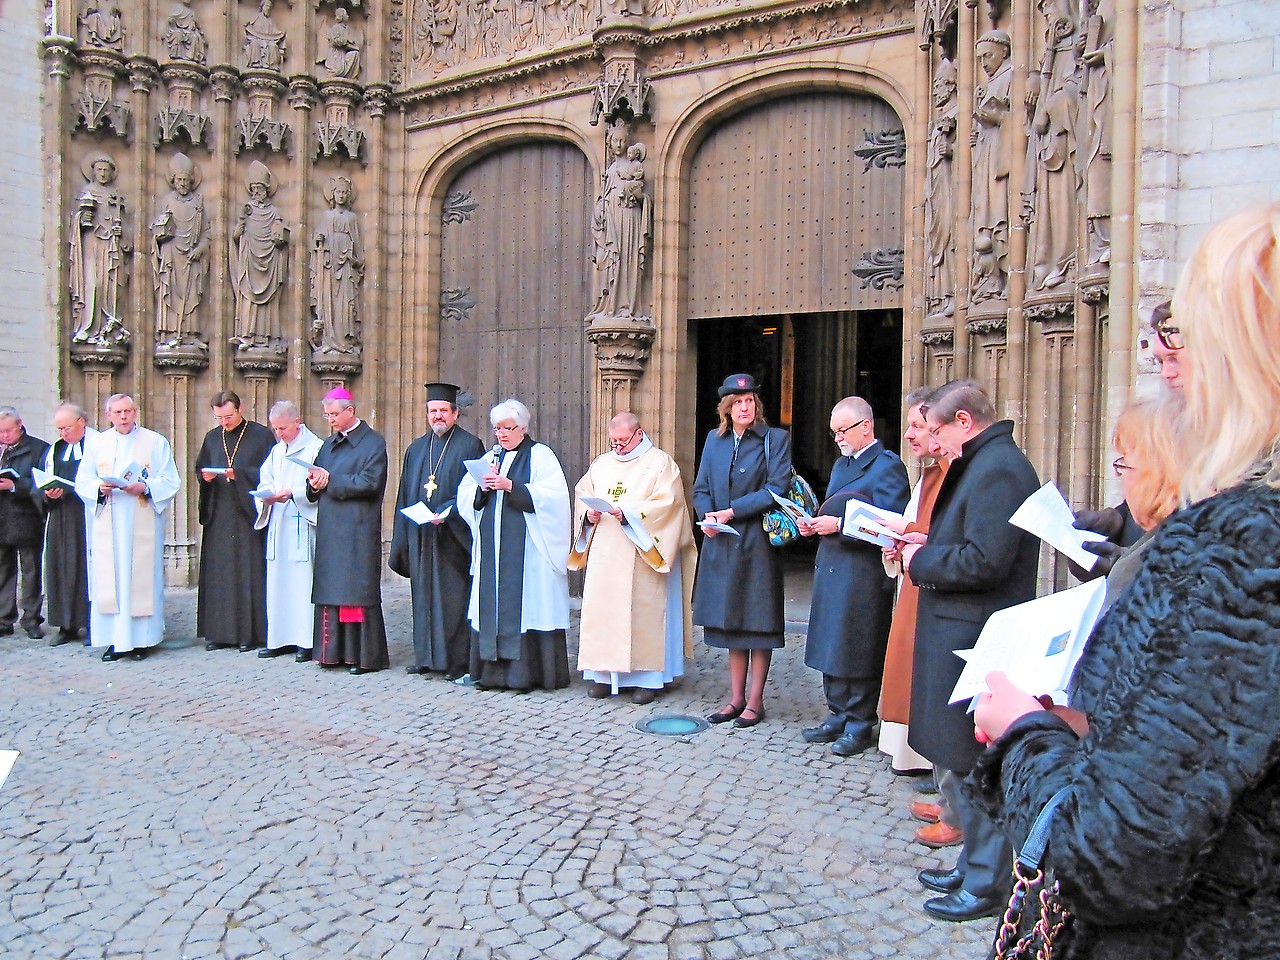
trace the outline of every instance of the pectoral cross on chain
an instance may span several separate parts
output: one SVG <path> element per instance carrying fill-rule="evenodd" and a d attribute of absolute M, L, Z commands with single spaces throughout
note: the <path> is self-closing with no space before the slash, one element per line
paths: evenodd
<path fill-rule="evenodd" d="M 427 482 L 424 486 L 427 494 L 427 498 L 430 499 L 433 495 L 438 486 L 434 475 L 430 475 Z"/>

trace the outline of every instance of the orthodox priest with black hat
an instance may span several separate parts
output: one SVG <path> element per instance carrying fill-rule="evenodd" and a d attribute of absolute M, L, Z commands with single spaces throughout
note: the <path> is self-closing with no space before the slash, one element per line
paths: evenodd
<path fill-rule="evenodd" d="M 467 473 L 462 461 L 481 457 L 486 450 L 480 439 L 457 424 L 459 387 L 448 382 L 426 383 L 429 432 L 410 443 L 405 453 L 393 523 L 393 533 L 388 566 L 396 573 L 410 580 L 413 612 L 414 663 L 405 669 L 410 674 L 441 672 L 450 680 L 463 676 L 468 668 L 470 629 L 466 614 L 470 589 L 471 531 L 455 505 L 459 483 Z"/>
<path fill-rule="evenodd" d="M 388 457 L 384 438 L 358 417 L 353 396 L 341 386 L 330 391 L 323 399 L 324 416 L 334 432 L 324 441 L 308 474 L 307 499 L 318 503 L 312 600 L 315 605 L 314 659 L 323 666 L 346 665 L 353 676 L 388 668 L 389 660 L 380 592 L 382 503 L 387 481 Z"/>
<path fill-rule="evenodd" d="M 218 426 L 207 432 L 195 463 L 199 483 L 198 516 L 203 529 L 200 559 L 197 634 L 205 639 L 207 650 L 236 646 L 242 653 L 266 644 L 266 571 L 264 531 L 255 529 L 258 507 L 251 493 L 259 487 L 260 469 L 276 441 L 271 431 L 261 424 L 243 419 L 240 396 L 224 389 L 211 398 L 211 407 Z"/>

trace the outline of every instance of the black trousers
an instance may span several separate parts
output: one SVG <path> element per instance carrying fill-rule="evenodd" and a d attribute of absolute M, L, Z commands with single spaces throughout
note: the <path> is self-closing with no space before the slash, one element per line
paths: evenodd
<path fill-rule="evenodd" d="M 0 545 L 0 629 L 11 629 L 18 618 L 19 603 L 22 611 L 21 626 L 25 629 L 37 628 L 43 621 L 41 610 L 43 601 L 42 562 L 42 545 L 36 544 L 24 546 Z"/>
<path fill-rule="evenodd" d="M 844 732 L 858 736 L 868 735 L 877 719 L 877 710 L 881 684 L 878 678 L 848 678 L 823 674 L 824 694 L 830 711 L 835 717 L 844 719 Z"/>

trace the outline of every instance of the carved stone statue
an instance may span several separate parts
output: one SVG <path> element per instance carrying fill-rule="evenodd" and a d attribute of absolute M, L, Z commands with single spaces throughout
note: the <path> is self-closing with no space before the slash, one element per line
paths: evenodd
<path fill-rule="evenodd" d="M 1009 63 L 1012 42 L 1005 31 L 993 30 L 982 35 L 974 49 L 987 79 L 976 87 L 974 109 L 972 204 L 973 264 L 971 280 L 971 299 L 975 302 L 1003 298 L 1007 295 L 1010 206 L 1008 145 L 1003 129 L 1011 110 L 1010 94 L 1013 72 Z"/>
<path fill-rule="evenodd" d="M 1079 98 L 1076 55 L 1077 26 L 1070 6 L 1076 0 L 1037 0 L 1037 9 L 1045 18 L 1045 44 L 1039 71 L 1030 75 L 1026 102 L 1029 118 L 1026 179 L 1023 189 L 1023 219 L 1030 224 L 1027 255 L 1028 291 L 1050 290 L 1063 284 L 1072 274 L 1075 264 L 1079 185 L 1076 132 Z"/>
<path fill-rule="evenodd" d="M 926 291 L 927 310 L 932 315 L 954 316 L 954 189 L 953 162 L 958 104 L 957 70 L 953 61 L 943 58 L 938 67 L 933 86 L 934 117 L 931 125 L 926 158 L 926 179 L 924 191 L 924 214 L 927 264 Z"/>
<path fill-rule="evenodd" d="M 1110 100 L 1111 79 L 1114 68 L 1114 36 L 1115 0 L 1098 0 L 1094 12 L 1087 20 L 1081 43 L 1081 60 L 1085 68 L 1085 147 L 1083 160 L 1086 189 L 1087 239 L 1086 258 L 1089 265 L 1105 265 L 1110 263 L 1111 178 L 1112 174 L 1112 108 Z"/>
<path fill-rule="evenodd" d="M 206 345 L 197 315 L 207 286 L 208 272 L 207 254 L 211 235 L 211 225 L 199 190 L 200 174 L 195 164 L 182 153 L 176 153 L 170 162 L 168 180 L 173 189 L 163 199 L 151 227 L 153 239 L 152 260 L 157 300 L 156 325 L 158 346 L 173 347 L 189 344 Z"/>
<path fill-rule="evenodd" d="M 272 0 L 261 0 L 258 15 L 245 25 L 244 66 L 248 69 L 258 69 L 276 71 L 282 70 L 285 58 L 285 32 L 277 26 L 271 17 Z"/>
<path fill-rule="evenodd" d="M 643 15 L 644 0 L 421 0 L 414 6 L 413 43 L 413 61 L 420 66 L 430 65 L 435 73 L 467 61 L 503 56 L 510 58 L 533 49 L 547 48 L 565 40 L 582 36 L 589 32 L 603 5 L 625 17 Z"/>
<path fill-rule="evenodd" d="M 638 142 L 628 146 L 629 130 L 625 122 L 619 121 L 610 128 L 606 136 L 608 155 L 611 159 L 603 175 L 601 193 L 596 202 L 592 222 L 595 301 L 591 317 L 638 317 L 644 314 L 641 302 L 642 285 L 652 231 L 652 205 L 645 188 L 645 147 Z"/>
<path fill-rule="evenodd" d="M 86 46 L 122 51 L 126 33 L 118 3 L 113 0 L 85 0 L 79 19 L 81 43 Z"/>
<path fill-rule="evenodd" d="M 325 41 L 321 48 L 321 55 L 316 62 L 325 78 L 357 80 L 360 71 L 363 40 L 357 32 L 349 26 L 349 15 L 343 7 L 335 9 L 334 18 L 327 31 Z"/>
<path fill-rule="evenodd" d="M 235 300 L 235 335 L 231 340 L 241 348 L 278 348 L 283 346 L 283 329 L 284 291 L 287 280 L 289 230 L 280 211 L 271 200 L 275 192 L 272 175 L 265 165 L 255 160 L 250 166 L 246 185 L 250 200 L 243 205 L 231 231 L 232 284 Z"/>
<path fill-rule="evenodd" d="M 128 339 L 130 333 L 124 326 L 125 296 L 129 279 L 128 256 L 132 251 L 126 224 L 126 201 L 113 185 L 117 173 L 114 161 L 106 153 L 90 153 L 80 166 L 87 182 L 80 196 L 74 200 L 69 230 L 70 263 L 69 280 L 73 327 L 72 342 L 106 345 L 118 344 Z"/>
<path fill-rule="evenodd" d="M 358 220 L 351 208 L 353 197 L 351 180 L 340 176 L 328 181 L 323 193 L 332 208 L 323 214 L 313 239 L 310 260 L 311 300 L 313 316 L 310 341 L 318 353 L 359 353 L 362 345 L 359 315 L 359 300 L 363 279 L 364 255 Z"/>
<path fill-rule="evenodd" d="M 205 36 L 187 0 L 179 0 L 171 7 L 167 17 L 167 26 L 162 39 L 171 59 L 200 63 L 205 63 L 207 54 L 207 44 Z"/>

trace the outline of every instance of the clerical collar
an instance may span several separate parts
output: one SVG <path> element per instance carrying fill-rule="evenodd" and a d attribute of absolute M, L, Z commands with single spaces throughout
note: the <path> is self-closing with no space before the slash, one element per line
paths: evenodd
<path fill-rule="evenodd" d="M 616 452 L 612 453 L 619 462 L 628 462 L 638 458 L 649 450 L 654 446 L 647 434 L 643 435 L 639 444 L 630 452 L 624 454 Z"/>
<path fill-rule="evenodd" d="M 356 429 L 359 427 L 362 421 L 358 419 L 351 427 L 344 431 L 339 431 L 340 435 L 345 439 L 349 439 L 349 435 Z"/>

